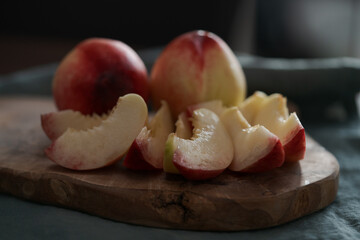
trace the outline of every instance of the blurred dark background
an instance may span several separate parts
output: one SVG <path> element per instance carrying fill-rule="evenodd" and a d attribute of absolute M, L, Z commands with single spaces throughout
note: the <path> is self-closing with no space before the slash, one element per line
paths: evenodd
<path fill-rule="evenodd" d="M 165 45 L 172 39 L 182 33 L 196 29 L 203 29 L 211 31 L 217 34 L 225 40 L 236 53 L 256 55 L 267 57 L 296 58 L 323 58 L 344 56 L 355 57 L 360 57 L 360 1 L 356 0 L 301 0 L 269 0 L 187 1 L 126 1 L 106 0 L 98 1 L 88 0 L 36 1 L 2 0 L 0 4 L 0 74 L 6 74 L 17 70 L 60 60 L 66 53 L 80 41 L 89 37 L 106 37 L 122 40 L 137 50 Z"/>

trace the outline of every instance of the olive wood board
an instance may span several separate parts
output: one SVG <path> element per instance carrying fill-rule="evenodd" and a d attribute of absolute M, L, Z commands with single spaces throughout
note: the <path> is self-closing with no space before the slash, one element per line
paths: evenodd
<path fill-rule="evenodd" d="M 216 231 L 234 231 L 265 228 L 282 224 L 312 213 L 327 206 L 335 199 L 338 187 L 339 165 L 335 157 L 314 141 L 311 137 L 307 136 L 307 151 L 304 159 L 296 163 L 286 163 L 281 167 L 266 173 L 248 174 L 226 171 L 214 179 L 203 181 L 189 181 L 178 175 L 167 174 L 163 172 L 133 171 L 124 168 L 120 162 L 102 169 L 87 171 L 74 171 L 63 168 L 50 161 L 44 154 L 44 150 L 51 142 L 42 131 L 40 123 L 40 114 L 56 110 L 50 98 L 14 97 L 2 97 L 0 101 L 0 192 L 41 203 L 65 207 L 121 222 L 164 228 Z"/>

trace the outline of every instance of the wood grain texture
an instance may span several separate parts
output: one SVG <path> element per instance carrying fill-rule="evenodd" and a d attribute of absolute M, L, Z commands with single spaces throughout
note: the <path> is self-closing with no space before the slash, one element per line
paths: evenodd
<path fill-rule="evenodd" d="M 65 169 L 47 159 L 43 151 L 50 143 L 40 127 L 40 114 L 53 111 L 54 107 L 51 99 L 19 98 L 1 98 L 0 103 L 0 191 L 37 202 L 70 208 L 118 221 L 143 225 L 168 228 L 219 231 L 232 231 L 270 227 L 285 223 L 326 207 L 335 199 L 338 187 L 339 167 L 336 158 L 308 136 L 306 158 L 298 163 L 288 163 L 280 168 L 262 174 L 241 174 L 228 171 L 211 180 L 198 182 L 189 181 L 180 176 L 167 174 L 160 172 L 138 172 L 125 169 L 120 163 L 103 169 L 79 172 Z"/>

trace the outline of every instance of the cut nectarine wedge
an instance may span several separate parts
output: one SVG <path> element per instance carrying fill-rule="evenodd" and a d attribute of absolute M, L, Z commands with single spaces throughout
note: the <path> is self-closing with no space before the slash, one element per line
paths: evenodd
<path fill-rule="evenodd" d="M 109 165 L 120 159 L 126 152 L 129 148 L 131 144 L 144 126 L 148 113 L 147 106 L 142 97 L 136 94 L 130 94 L 120 97 L 116 105 L 108 117 L 97 126 L 86 130 L 77 130 L 69 128 L 58 138 L 54 141 L 50 147 L 45 150 L 47 156 L 56 163 L 66 168 L 78 170 L 85 170 L 94 169 Z"/>

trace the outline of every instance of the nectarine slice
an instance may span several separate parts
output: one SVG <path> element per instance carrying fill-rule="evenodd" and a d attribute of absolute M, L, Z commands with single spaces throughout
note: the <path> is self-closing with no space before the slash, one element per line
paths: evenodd
<path fill-rule="evenodd" d="M 194 128 L 192 139 L 183 139 L 175 135 L 174 133 L 170 134 L 166 144 L 166 152 L 165 157 L 170 159 L 179 171 L 185 178 L 193 180 L 202 180 L 215 177 L 223 172 L 230 164 L 233 158 L 234 151 L 230 136 L 228 135 L 227 131 L 217 115 L 209 110 L 204 108 L 193 111 L 192 124 Z"/>
<path fill-rule="evenodd" d="M 66 168 L 77 170 L 86 170 L 100 168 L 111 164 L 120 159 L 126 152 L 136 137 L 140 132 L 144 125 L 148 114 L 147 106 L 142 97 L 136 94 L 128 94 L 120 98 L 108 118 L 102 121 L 100 125 L 91 129 L 83 130 L 68 129 L 58 138 L 54 141 L 50 147 L 45 150 L 47 156 L 56 163 Z"/>

